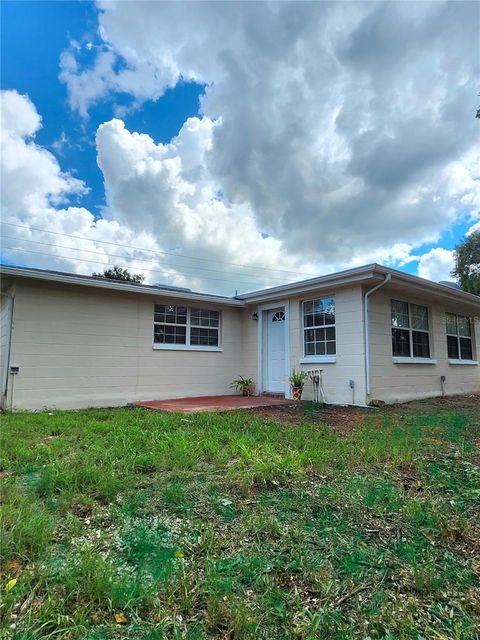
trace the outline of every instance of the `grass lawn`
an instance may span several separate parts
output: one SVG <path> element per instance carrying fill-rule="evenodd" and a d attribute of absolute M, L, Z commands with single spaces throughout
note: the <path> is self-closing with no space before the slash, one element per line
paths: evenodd
<path fill-rule="evenodd" d="M 136 409 L 2 415 L 2 511 L 1 638 L 61 640 L 127 638 L 143 640 L 229 638 L 275 639 L 480 639 L 480 476 L 480 403 L 478 399 L 436 401 L 374 411 L 337 409 L 324 410 L 307 404 L 291 411 L 241 411 L 230 413 L 185 415 L 157 413 Z"/>

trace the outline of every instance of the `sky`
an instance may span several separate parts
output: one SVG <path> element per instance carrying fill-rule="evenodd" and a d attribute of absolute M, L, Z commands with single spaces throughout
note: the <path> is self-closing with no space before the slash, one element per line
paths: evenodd
<path fill-rule="evenodd" d="M 1 260 L 6 263 L 89 274 L 117 264 L 144 275 L 147 283 L 165 283 L 229 295 L 370 263 L 374 261 L 437 281 L 450 279 L 454 246 L 480 225 L 480 193 L 476 80 L 479 72 L 479 5 L 474 2 L 349 3 L 311 2 L 107 2 L 1 2 L 1 179 Z"/>

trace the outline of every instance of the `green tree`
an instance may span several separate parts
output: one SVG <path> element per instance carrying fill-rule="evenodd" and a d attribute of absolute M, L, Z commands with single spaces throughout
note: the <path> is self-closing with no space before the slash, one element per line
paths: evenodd
<path fill-rule="evenodd" d="M 476 231 L 469 236 L 464 242 L 456 246 L 454 254 L 455 266 L 451 273 L 458 281 L 463 290 L 480 296 L 480 231 Z"/>
<path fill-rule="evenodd" d="M 144 281 L 144 276 L 141 274 L 131 274 L 127 269 L 115 266 L 109 269 L 105 269 L 103 273 L 95 273 L 91 274 L 95 277 L 100 277 L 115 280 L 125 281 L 140 284 Z"/>

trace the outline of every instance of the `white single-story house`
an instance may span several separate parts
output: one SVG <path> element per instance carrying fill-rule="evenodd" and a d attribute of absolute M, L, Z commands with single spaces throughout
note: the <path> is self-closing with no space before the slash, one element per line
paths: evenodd
<path fill-rule="evenodd" d="M 232 297 L 210 295 L 168 286 L 148 286 L 38 269 L 1 266 L 1 380 L 2 406 L 9 409 L 73 408 L 119 406 L 138 401 L 231 394 L 230 383 L 240 375 L 254 379 L 257 393 L 292 395 L 288 379 L 293 368 L 308 371 L 321 370 L 321 390 L 327 403 L 365 405 L 374 400 L 397 402 L 420 398 L 480 391 L 479 351 L 480 347 L 480 298 L 444 284 L 439 284 L 375 264 Z M 313 398 L 313 383 L 306 382 L 304 399 Z"/>

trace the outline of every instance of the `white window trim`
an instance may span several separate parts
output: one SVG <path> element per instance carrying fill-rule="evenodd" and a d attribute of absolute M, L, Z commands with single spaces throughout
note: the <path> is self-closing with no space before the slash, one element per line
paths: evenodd
<path fill-rule="evenodd" d="M 192 307 L 180 304 L 171 306 L 185 306 L 187 310 L 187 317 L 186 324 L 159 322 L 153 321 L 153 333 L 155 329 L 155 325 L 174 326 L 186 327 L 186 344 L 158 343 L 154 343 L 154 332 L 153 335 L 153 342 L 152 346 L 153 350 L 193 351 L 216 352 L 223 352 L 222 341 L 222 335 L 221 331 L 222 325 L 222 314 L 220 310 L 201 307 Z M 190 330 L 192 326 L 196 328 L 214 329 L 218 330 L 218 346 L 200 345 L 191 345 L 190 342 L 191 335 Z M 215 327 L 198 325 L 191 325 L 191 310 L 219 311 L 219 326 Z M 166 304 L 162 302 L 155 304 Z M 154 306 L 154 314 L 155 312 L 155 305 Z"/>
<path fill-rule="evenodd" d="M 299 360 L 300 364 L 311 364 L 332 363 L 336 363 L 336 355 L 329 355 L 327 356 L 316 356 L 304 357 Z"/>
<path fill-rule="evenodd" d="M 448 362 L 451 365 L 457 365 L 478 366 L 478 363 L 479 364 L 477 360 L 455 359 L 449 359 Z"/>
<path fill-rule="evenodd" d="M 409 327 L 395 327 L 393 324 L 391 318 L 391 333 L 392 329 L 407 330 L 409 333 L 409 338 L 410 356 L 394 356 L 392 353 L 392 361 L 396 364 L 406 364 L 410 363 L 415 364 L 436 364 L 436 359 L 432 358 L 432 342 L 431 338 L 432 334 L 431 325 L 431 317 L 430 308 L 426 305 L 422 305 L 415 302 L 411 302 L 397 298 L 391 298 L 390 305 L 393 300 L 406 303 L 408 307 Z M 430 357 L 428 358 L 413 356 L 413 331 L 418 332 L 427 333 Z M 411 312 L 411 305 L 424 306 L 427 310 L 427 319 L 429 330 L 417 329 L 412 328 Z M 391 316 L 391 306 L 390 308 L 390 318 Z"/>
<path fill-rule="evenodd" d="M 432 358 L 411 357 L 401 356 L 392 356 L 392 360 L 394 364 L 424 364 L 433 365 L 437 364 L 437 360 Z"/>
<path fill-rule="evenodd" d="M 474 359 L 476 355 L 476 346 L 474 340 L 474 325 L 473 318 L 459 313 L 447 311 L 450 315 L 454 315 L 457 320 L 457 333 L 455 334 L 449 333 L 445 325 L 447 339 L 449 337 L 455 337 L 457 341 L 458 354 L 461 355 L 460 338 L 470 339 L 471 345 L 472 359 L 454 358 L 448 358 L 448 340 L 447 343 L 447 356 L 449 364 L 478 364 L 478 362 Z M 464 318 L 468 318 L 470 325 L 471 336 L 463 336 L 458 333 L 458 317 L 460 316 Z"/>
<path fill-rule="evenodd" d="M 303 356 L 300 360 L 300 364 L 319 363 L 336 363 L 337 334 L 336 329 L 336 322 L 332 324 L 308 327 L 305 327 L 305 323 L 304 304 L 325 298 L 333 298 L 335 303 L 335 321 L 336 319 L 336 305 L 335 294 L 330 295 L 325 295 L 318 298 L 314 298 L 302 300 L 300 306 L 300 311 L 302 319 L 302 350 Z M 333 327 L 335 330 L 335 354 L 315 355 L 311 355 L 309 356 L 305 354 L 305 331 L 312 329 L 326 329 Z"/>
<path fill-rule="evenodd" d="M 152 348 L 155 350 L 164 350 L 187 351 L 201 351 L 218 352 L 222 352 L 223 348 L 220 346 L 213 346 L 174 344 L 154 343 Z"/>

